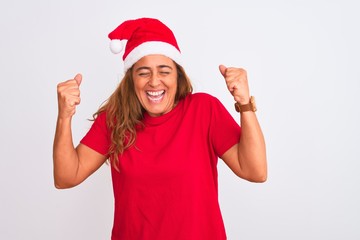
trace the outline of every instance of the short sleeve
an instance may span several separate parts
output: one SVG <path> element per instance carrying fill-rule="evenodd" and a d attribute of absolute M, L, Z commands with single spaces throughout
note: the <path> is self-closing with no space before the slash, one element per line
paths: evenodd
<path fill-rule="evenodd" d="M 103 155 L 108 155 L 110 144 L 110 134 L 106 124 L 106 113 L 102 112 L 104 113 L 100 113 L 93 123 L 91 127 L 84 137 L 81 139 L 80 143 L 85 145 L 99 153 Z"/>
<path fill-rule="evenodd" d="M 212 144 L 216 154 L 220 157 L 228 150 L 233 146 L 239 142 L 241 133 L 241 129 L 240 125 L 236 122 L 232 116 L 218 99 L 214 97 L 212 102 L 211 111 L 210 136 L 210 140 Z"/>

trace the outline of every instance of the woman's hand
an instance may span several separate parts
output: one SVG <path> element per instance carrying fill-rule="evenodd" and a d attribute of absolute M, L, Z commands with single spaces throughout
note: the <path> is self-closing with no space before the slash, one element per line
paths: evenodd
<path fill-rule="evenodd" d="M 247 78 L 247 74 L 245 70 L 241 68 L 227 67 L 223 65 L 219 65 L 219 69 L 225 80 L 227 85 L 227 87 L 230 92 L 234 98 L 235 101 L 242 105 L 246 104 L 249 102 L 250 98 L 248 82 Z"/>
<path fill-rule="evenodd" d="M 63 119 L 70 118 L 75 114 L 76 109 L 76 105 L 80 104 L 80 90 L 79 88 L 82 80 L 82 76 L 81 74 L 77 74 L 74 78 L 58 84 L 57 88 L 58 102 L 58 117 Z"/>

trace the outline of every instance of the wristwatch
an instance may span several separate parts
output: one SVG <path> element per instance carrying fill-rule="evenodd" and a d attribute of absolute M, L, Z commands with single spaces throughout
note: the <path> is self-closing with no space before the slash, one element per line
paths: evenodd
<path fill-rule="evenodd" d="M 234 105 L 235 105 L 235 109 L 236 111 L 241 113 L 244 112 L 249 111 L 256 112 L 257 110 L 255 101 L 255 97 L 251 95 L 249 103 L 244 105 L 240 105 L 237 101 Z"/>

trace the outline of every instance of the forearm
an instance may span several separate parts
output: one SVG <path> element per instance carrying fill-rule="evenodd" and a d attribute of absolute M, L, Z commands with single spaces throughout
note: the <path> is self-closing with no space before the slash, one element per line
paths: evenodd
<path fill-rule="evenodd" d="M 255 113 L 251 111 L 241 113 L 241 135 L 238 146 L 238 151 L 239 163 L 242 171 L 244 175 L 248 180 L 256 182 L 262 182 L 266 181 L 267 175 L 267 170 L 266 149 L 264 137 L 260 126 Z"/>
<path fill-rule="evenodd" d="M 79 161 L 78 156 L 73 144 L 72 134 L 71 127 L 71 118 L 64 119 L 58 118 L 56 128 L 53 147 L 53 156 L 54 178 L 54 183 L 57 188 L 66 188 L 74 186 L 79 165 Z"/>

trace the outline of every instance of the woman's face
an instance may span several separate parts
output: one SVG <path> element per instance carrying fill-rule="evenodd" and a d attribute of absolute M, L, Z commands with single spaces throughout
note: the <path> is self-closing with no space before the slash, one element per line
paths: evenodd
<path fill-rule="evenodd" d="M 177 69 L 175 64 L 172 59 L 162 55 L 149 55 L 142 58 L 134 64 L 132 74 L 136 94 L 143 108 L 147 111 L 150 116 L 160 116 L 172 110 L 175 104 L 175 97 L 177 89 Z"/>

